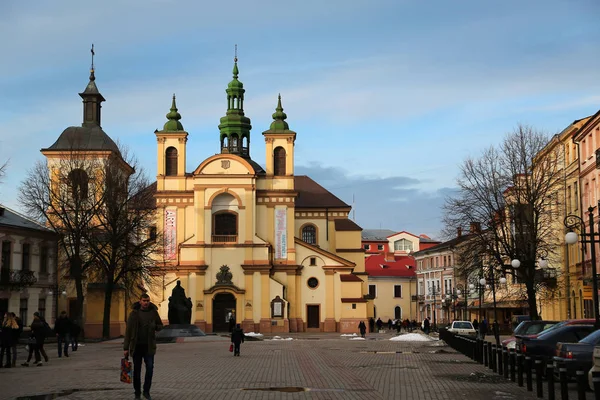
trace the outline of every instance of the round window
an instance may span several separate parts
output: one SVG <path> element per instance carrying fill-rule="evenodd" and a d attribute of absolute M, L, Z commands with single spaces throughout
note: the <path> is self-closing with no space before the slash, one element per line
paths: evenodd
<path fill-rule="evenodd" d="M 312 277 L 308 279 L 307 284 L 310 288 L 314 289 L 315 288 L 319 285 L 319 282 L 317 278 Z"/>

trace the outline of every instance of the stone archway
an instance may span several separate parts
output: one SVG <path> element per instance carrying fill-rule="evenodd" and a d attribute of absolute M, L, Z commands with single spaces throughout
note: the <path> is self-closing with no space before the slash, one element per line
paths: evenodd
<path fill-rule="evenodd" d="M 235 316 L 236 308 L 236 297 L 231 293 L 223 292 L 215 295 L 213 299 L 212 310 L 212 332 L 229 332 L 229 314 L 231 311 L 237 320 L 240 319 Z"/>

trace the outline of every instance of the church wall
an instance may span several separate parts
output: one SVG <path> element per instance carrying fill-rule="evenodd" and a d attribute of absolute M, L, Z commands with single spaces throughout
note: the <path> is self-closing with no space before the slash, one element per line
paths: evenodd
<path fill-rule="evenodd" d="M 269 208 L 264 205 L 257 205 L 255 209 L 255 217 L 256 235 L 263 239 L 263 240 L 268 241 L 268 228 L 267 217 Z"/>
<path fill-rule="evenodd" d="M 217 279 L 216 276 L 221 266 L 226 265 L 229 267 L 232 274 L 232 283 L 238 287 L 243 288 L 245 284 L 244 274 L 241 265 L 244 261 L 244 248 L 213 248 L 206 251 L 206 263 L 210 267 L 206 270 L 205 281 L 205 285 L 204 289 L 208 289 L 214 285 Z"/>
<path fill-rule="evenodd" d="M 302 229 L 306 224 L 311 224 L 315 226 L 317 231 L 317 245 L 322 248 L 326 249 L 328 247 L 327 234 L 327 226 L 325 218 L 313 217 L 306 217 L 308 216 L 300 217 L 296 216 L 294 223 L 294 233 L 296 237 L 302 239 Z M 304 212 L 300 214 L 309 214 Z M 332 234 L 331 230 L 329 233 Z"/>
<path fill-rule="evenodd" d="M 253 275 L 253 285 L 254 289 L 253 294 L 253 315 L 254 321 L 257 325 L 260 321 L 261 317 L 261 274 L 256 271 Z"/>

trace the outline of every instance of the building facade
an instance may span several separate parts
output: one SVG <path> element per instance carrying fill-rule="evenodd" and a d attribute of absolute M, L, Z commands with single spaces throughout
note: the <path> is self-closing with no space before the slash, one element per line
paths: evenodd
<path fill-rule="evenodd" d="M 57 287 L 56 261 L 58 236 L 52 231 L 15 211 L 0 205 L 0 237 L 1 253 L 0 276 L 0 316 L 7 312 L 13 312 L 20 317 L 25 325 L 29 325 L 33 321 L 33 312 L 39 312 L 51 325 L 56 317 L 57 298 L 60 294 Z"/>
<path fill-rule="evenodd" d="M 416 319 L 417 311 L 417 282 L 415 270 L 415 258 L 408 256 L 394 257 L 393 253 L 373 255 L 366 258 L 365 267 L 368 274 L 368 285 L 369 297 L 373 299 L 373 315 L 375 319 L 379 318 L 386 323 L 388 319 L 411 320 Z"/>
<path fill-rule="evenodd" d="M 218 153 L 205 159 L 191 172 L 186 172 L 186 142 L 194 137 L 184 130 L 174 99 L 163 130 L 155 131 L 157 143 L 157 168 L 156 201 L 157 229 L 164 234 L 165 252 L 158 262 L 164 273 L 164 281 L 148 289 L 159 306 L 161 316 L 166 320 L 168 312 L 168 298 L 177 281 L 181 282 L 192 302 L 192 323 L 209 332 L 226 330 L 230 314 L 246 331 L 265 332 L 300 332 L 305 331 L 354 332 L 359 322 L 368 318 L 367 282 L 360 227 L 348 218 L 351 207 L 307 176 L 295 175 L 294 153 L 297 134 L 290 129 L 279 97 L 271 126 L 263 134 L 266 157 L 265 168 L 250 158 L 251 121 L 244 113 L 245 92 L 235 59 L 232 79 L 226 89 L 227 111 L 220 121 L 214 140 Z"/>

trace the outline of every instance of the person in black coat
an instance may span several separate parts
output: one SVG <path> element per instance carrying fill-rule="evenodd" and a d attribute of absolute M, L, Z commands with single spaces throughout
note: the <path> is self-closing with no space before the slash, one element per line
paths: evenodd
<path fill-rule="evenodd" d="M 79 336 L 81 333 L 81 328 L 76 320 L 72 320 L 71 323 L 71 333 L 70 331 L 71 337 L 71 345 L 72 351 L 77 351 L 78 347 L 78 340 Z"/>
<path fill-rule="evenodd" d="M 65 357 L 69 357 L 68 352 L 69 345 L 70 341 L 71 327 L 72 324 L 70 319 L 68 317 L 66 311 L 62 311 L 59 317 L 56 321 L 54 330 L 57 338 L 58 352 L 58 358 L 62 357 L 63 349 L 64 347 L 64 353 Z"/>
<path fill-rule="evenodd" d="M 18 325 L 14 318 L 12 317 L 10 313 L 6 313 L 6 314 L 2 323 L 0 337 L 1 346 L 0 353 L 0 368 L 3 367 L 4 356 L 5 352 L 7 361 L 3 368 L 8 368 L 12 367 L 11 351 L 14 344 L 15 332 L 18 332 Z"/>
<path fill-rule="evenodd" d="M 366 330 L 366 323 L 365 325 L 364 321 L 360 321 L 360 322 L 358 326 L 360 333 L 362 338 L 365 338 Z"/>
<path fill-rule="evenodd" d="M 245 336 L 241 327 L 238 323 L 235 328 L 233 330 L 231 337 L 231 342 L 233 343 L 234 347 L 234 356 L 240 356 L 240 344 L 244 342 L 244 340 Z"/>
<path fill-rule="evenodd" d="M 12 350 L 12 367 L 16 367 L 17 353 L 17 351 L 19 340 L 23 331 L 23 324 L 21 319 L 13 312 L 10 313 L 10 314 L 18 325 L 18 329 L 13 333 L 15 334 L 14 339 Z"/>

